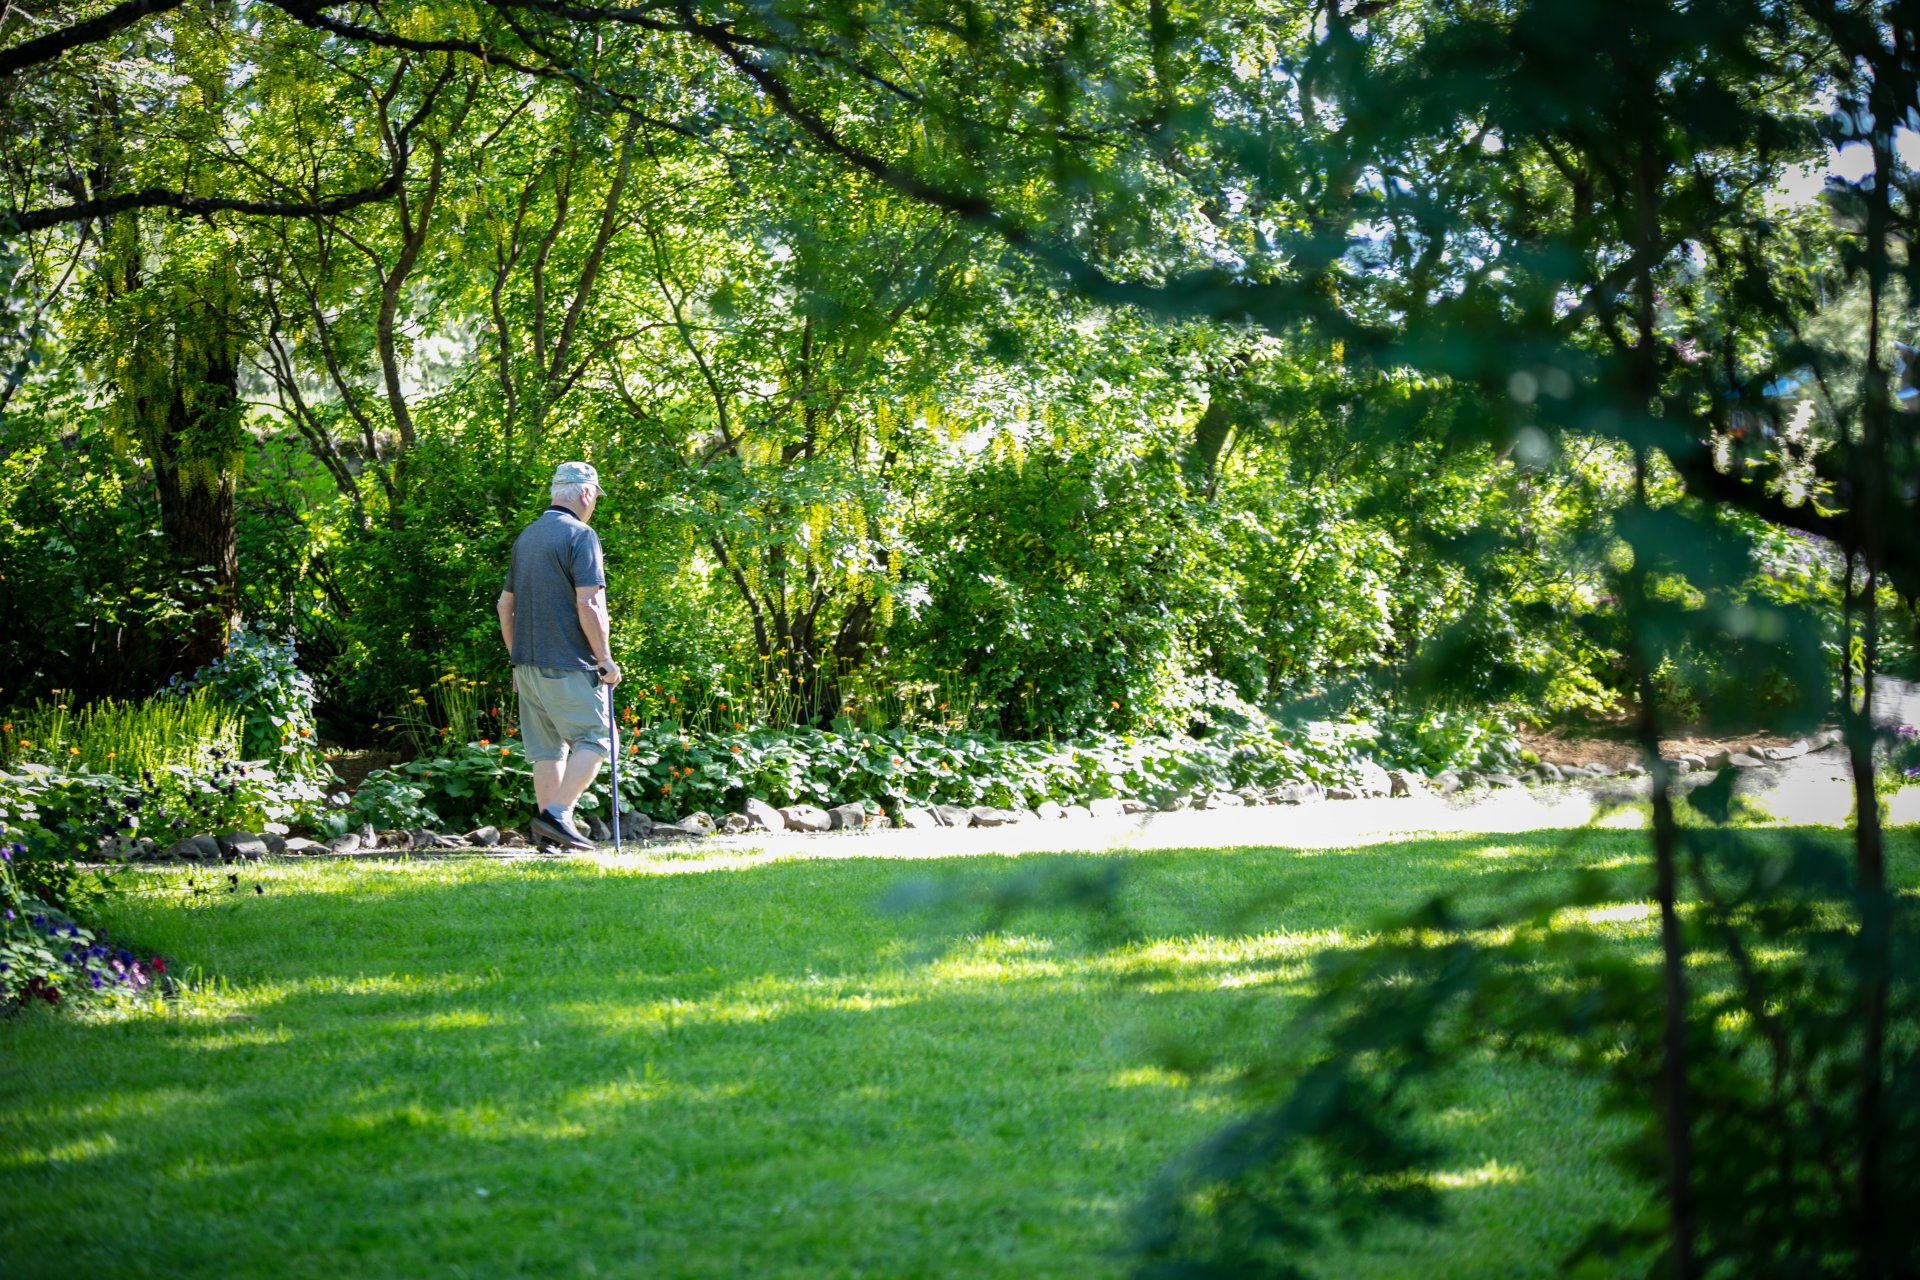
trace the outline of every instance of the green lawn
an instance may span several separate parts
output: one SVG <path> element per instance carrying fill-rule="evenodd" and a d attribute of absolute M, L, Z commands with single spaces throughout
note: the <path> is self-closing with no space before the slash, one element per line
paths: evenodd
<path fill-rule="evenodd" d="M 1029 912 L 984 935 L 964 892 L 1060 858 L 778 860 L 274 865 L 247 872 L 266 892 L 193 898 L 183 870 L 143 873 L 108 923 L 207 975 L 181 1003 L 129 1016 L 84 1020 L 35 1012 L 0 1027 L 0 1273 L 9 1276 L 1094 1276 L 1123 1274 L 1128 1209 L 1159 1167 L 1226 1115 L 1217 1074 L 1194 1079 L 1159 1068 L 1154 1046 L 1170 1034 L 1214 1048 L 1283 1029 L 1315 951 L 1356 940 L 1372 921 L 1462 877 L 1635 857 L 1636 836 L 1546 834 L 1393 844 L 1315 855 L 1268 849 L 1114 855 L 1128 864 L 1124 933 L 1100 933 L 1073 911 Z M 1587 1221 L 1632 1213 L 1638 1201 L 1599 1157 L 1609 1135 L 1584 1088 L 1543 1068 L 1481 1063 L 1463 1070 L 1436 1114 L 1456 1153 L 1441 1182 L 1459 1216 L 1448 1231 L 1329 1261 L 1329 1274 L 1540 1275 Z M 961 890 L 959 903 L 898 914 L 879 903 L 908 878 Z M 1251 919 L 1239 907 L 1277 889 L 1281 896 Z M 1609 927 L 1633 935 L 1648 923 L 1619 912 Z"/>

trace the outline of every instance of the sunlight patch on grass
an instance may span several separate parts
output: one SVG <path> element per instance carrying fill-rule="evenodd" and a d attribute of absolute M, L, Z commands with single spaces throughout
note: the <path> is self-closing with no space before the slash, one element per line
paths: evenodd
<path fill-rule="evenodd" d="M 1657 908 L 1655 903 L 1649 901 L 1612 903 L 1586 908 L 1572 908 L 1556 912 L 1550 924 L 1555 928 L 1567 928 L 1581 926 L 1618 926 L 1647 924 L 1655 918 Z"/>
<path fill-rule="evenodd" d="M 1193 1083 L 1188 1075 L 1162 1067 L 1149 1065 L 1131 1068 L 1114 1073 L 1109 1079 L 1109 1086 L 1118 1089 L 1149 1088 L 1169 1088 L 1186 1089 Z"/>
<path fill-rule="evenodd" d="M 1427 1185 L 1444 1190 L 1459 1190 L 1520 1182 L 1525 1175 L 1519 1168 L 1494 1160 L 1473 1169 L 1432 1173 L 1423 1178 Z"/>
<path fill-rule="evenodd" d="M 75 1139 L 38 1149 L 30 1147 L 0 1154 L 0 1167 L 26 1168 L 40 1166 L 74 1164 L 107 1158 L 117 1153 L 120 1146 L 118 1139 L 110 1132 Z"/>

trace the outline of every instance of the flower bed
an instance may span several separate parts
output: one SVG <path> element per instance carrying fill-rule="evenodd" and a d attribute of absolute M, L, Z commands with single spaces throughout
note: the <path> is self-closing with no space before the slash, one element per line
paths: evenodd
<path fill-rule="evenodd" d="M 1334 786 L 1354 782 L 1372 762 L 1399 764 L 1395 751 L 1381 751 L 1378 730 L 1365 723 L 1312 722 L 1289 729 L 1260 717 L 1214 728 L 1206 737 L 1095 735 L 1067 742 L 1012 742 L 976 733 L 799 729 L 698 732 L 672 724 L 628 725 L 622 735 L 620 761 L 621 808 L 668 819 L 692 812 L 737 810 L 750 795 L 778 806 L 858 803 L 896 814 L 902 807 L 944 804 L 1032 808 L 1048 800 L 1065 805 L 1112 797 L 1159 805 L 1172 797 L 1305 782 Z M 347 811 L 332 820 L 338 830 L 365 822 L 379 828 L 454 830 L 489 824 L 518 827 L 530 816 L 531 770 L 517 741 L 501 744 L 482 740 L 369 775 Z M 582 807 L 604 810 L 610 797 L 610 773 L 603 771 Z M 1484 738 L 1469 743 L 1479 763 L 1479 755 L 1504 749 Z"/>

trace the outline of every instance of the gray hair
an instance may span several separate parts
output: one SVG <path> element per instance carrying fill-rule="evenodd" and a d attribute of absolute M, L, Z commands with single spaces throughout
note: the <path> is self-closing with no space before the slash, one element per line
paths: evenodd
<path fill-rule="evenodd" d="M 599 490 L 597 485 L 584 483 L 551 484 L 550 489 L 551 501 L 556 504 L 578 503 L 586 490 L 593 490 L 597 496 Z"/>

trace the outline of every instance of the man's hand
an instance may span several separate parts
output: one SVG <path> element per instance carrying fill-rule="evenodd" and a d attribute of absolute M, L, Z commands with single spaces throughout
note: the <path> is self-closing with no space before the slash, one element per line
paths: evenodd
<path fill-rule="evenodd" d="M 622 674 L 617 664 L 609 662 L 600 667 L 600 683 L 606 686 L 616 686 L 622 680 Z"/>

